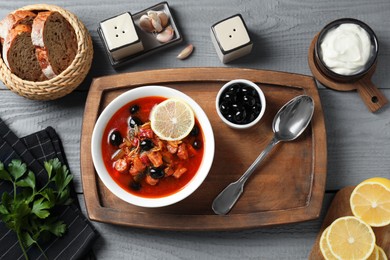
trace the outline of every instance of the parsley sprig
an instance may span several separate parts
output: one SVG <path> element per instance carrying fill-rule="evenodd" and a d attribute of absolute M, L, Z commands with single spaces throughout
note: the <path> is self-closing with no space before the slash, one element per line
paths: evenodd
<path fill-rule="evenodd" d="M 27 250 L 30 246 L 35 245 L 45 256 L 44 252 L 37 241 L 48 239 L 52 234 L 60 238 L 65 233 L 67 228 L 65 223 L 56 216 L 53 211 L 58 206 L 65 205 L 69 205 L 72 201 L 70 197 L 70 189 L 69 184 L 73 177 L 69 172 L 66 166 L 61 164 L 61 162 L 56 158 L 43 163 L 48 177 L 46 182 L 43 187 L 37 187 L 35 174 L 27 168 L 26 164 L 18 160 L 12 160 L 7 169 L 1 161 L 0 164 L 0 179 L 11 182 L 13 186 L 13 190 L 11 193 L 3 192 L 0 203 L 0 218 L 5 224 L 5 225 L 16 233 L 21 248 L 26 259 L 28 259 Z"/>

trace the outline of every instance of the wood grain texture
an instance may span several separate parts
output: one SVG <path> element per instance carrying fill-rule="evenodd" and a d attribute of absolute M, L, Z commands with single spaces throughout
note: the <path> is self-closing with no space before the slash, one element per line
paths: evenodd
<path fill-rule="evenodd" d="M 95 248 L 95 252 L 99 259 L 110 259 L 114 256 L 118 259 L 131 259 L 137 257 L 143 259 L 248 259 L 307 259 L 310 251 L 312 248 L 323 219 L 321 217 L 316 220 L 300 223 L 291 224 L 275 227 L 239 231 L 211 232 L 200 232 L 148 230 L 107 224 L 94 224 L 101 236 L 96 243 Z M 324 199 L 323 207 L 322 211 L 326 211 L 333 197 L 331 194 L 327 194 Z M 83 207 L 84 205 L 84 197 L 80 194 L 79 199 Z M 82 212 L 86 214 L 84 206 Z"/>
<path fill-rule="evenodd" d="M 205 66 L 216 67 L 240 67 L 283 71 L 311 75 L 307 60 L 307 52 L 311 41 L 323 26 L 332 20 L 344 17 L 351 17 L 363 20 L 376 32 L 380 45 L 377 68 L 373 77 L 373 83 L 390 99 L 390 19 L 390 2 L 386 0 L 332 0 L 328 1 L 310 0 L 242 1 L 238 0 L 192 1 L 168 0 L 184 37 L 184 43 L 162 52 L 145 58 L 116 72 L 109 64 L 96 30 L 100 21 L 126 11 L 137 12 L 158 2 L 150 0 L 140 1 L 120 0 L 116 1 L 102 0 L 54 0 L 47 3 L 62 6 L 77 15 L 85 24 L 92 36 L 95 54 L 91 70 L 83 84 L 73 93 L 55 102 L 39 102 L 29 101 L 13 94 L 0 83 L 0 116 L 18 135 L 23 136 L 51 125 L 56 129 L 63 141 L 81 203 L 84 204 L 80 174 L 80 136 L 83 112 L 88 89 L 93 77 L 152 69 Z M 127 259 L 131 258 L 154 259 L 307 259 L 326 212 L 328 199 L 324 203 L 323 213 L 319 220 L 273 228 L 260 229 L 237 232 L 218 232 L 196 233 L 144 230 L 94 223 L 102 236 L 95 246 L 94 250 L 98 259 Z M 390 109 L 388 105 L 377 114 L 369 113 L 356 92 L 336 92 L 319 85 L 319 92 L 323 108 L 327 132 L 328 154 L 327 198 L 332 197 L 332 192 L 349 185 L 354 185 L 372 176 L 390 177 Z M 254 42 L 252 54 L 225 65 L 219 61 L 209 35 L 210 26 L 219 20 L 241 12 Z M 26 0 L 0 1 L 0 18 L 4 17 L 12 10 L 32 3 Z M 174 58 L 187 43 L 194 44 L 195 50 L 189 59 L 181 61 Z"/>

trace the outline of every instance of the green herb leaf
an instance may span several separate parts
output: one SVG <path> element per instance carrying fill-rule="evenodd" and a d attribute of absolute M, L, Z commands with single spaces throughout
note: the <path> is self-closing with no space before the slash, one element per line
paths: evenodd
<path fill-rule="evenodd" d="M 52 172 L 53 167 L 51 163 L 45 161 L 44 163 L 44 167 L 48 175 L 50 181 Z"/>
<path fill-rule="evenodd" d="M 61 167 L 61 162 L 57 159 L 59 158 L 54 158 L 56 159 L 52 159 L 47 162 L 44 163 L 44 166 L 48 174 L 49 179 L 50 181 L 52 179 L 53 169 L 55 173 L 57 170 L 57 169 Z"/>
<path fill-rule="evenodd" d="M 4 169 L 4 164 L 0 162 L 0 178 L 1 180 L 12 181 L 10 174 Z"/>
<path fill-rule="evenodd" d="M 49 210 L 47 210 L 51 208 L 51 203 L 44 198 L 41 198 L 33 203 L 32 213 L 33 213 L 40 218 L 43 219 L 49 216 L 50 214 Z"/>
<path fill-rule="evenodd" d="M 29 233 L 27 232 L 22 232 L 21 235 L 21 237 L 23 241 L 24 246 L 27 248 L 34 244 L 35 243 L 37 243 L 37 241 L 33 239 Z"/>
<path fill-rule="evenodd" d="M 33 172 L 29 171 L 26 177 L 16 182 L 16 185 L 19 187 L 29 187 L 34 190 L 36 185 L 36 183 L 35 174 Z"/>
<path fill-rule="evenodd" d="M 63 221 L 54 219 L 50 222 L 50 221 L 41 227 L 41 229 L 49 232 L 59 237 L 63 235 L 66 231 L 66 225 Z"/>
<path fill-rule="evenodd" d="M 71 181 L 73 177 L 69 173 L 68 169 L 64 166 L 56 169 L 55 182 L 58 191 L 61 192 L 66 188 Z"/>
<path fill-rule="evenodd" d="M 53 207 L 55 205 L 56 197 L 54 190 L 51 188 L 47 188 L 42 191 L 41 191 L 40 195 L 44 197 L 46 200 L 51 202 Z"/>
<path fill-rule="evenodd" d="M 25 217 L 29 215 L 31 211 L 31 209 L 28 204 L 24 201 L 14 201 L 14 205 L 11 215 L 13 218 L 14 219 L 13 224 L 16 231 L 19 232 L 26 224 L 27 226 L 27 221 Z"/>
<path fill-rule="evenodd" d="M 8 170 L 13 177 L 15 181 L 16 181 L 23 176 L 27 169 L 27 167 L 25 163 L 23 163 L 19 160 L 12 160 L 12 161 L 8 166 Z"/>
<path fill-rule="evenodd" d="M 11 206 L 11 200 L 10 195 L 6 192 L 5 191 L 2 195 L 2 199 L 0 205 L 0 219 L 5 223 L 7 223 L 11 218 L 10 214 Z"/>
<path fill-rule="evenodd" d="M 72 199 L 70 199 L 70 190 L 68 189 L 64 189 L 62 192 L 58 193 L 58 203 L 64 205 L 69 205 L 72 201 Z"/>
<path fill-rule="evenodd" d="M 0 206 L 0 214 L 5 215 L 9 214 L 9 212 L 7 208 L 2 204 Z"/>

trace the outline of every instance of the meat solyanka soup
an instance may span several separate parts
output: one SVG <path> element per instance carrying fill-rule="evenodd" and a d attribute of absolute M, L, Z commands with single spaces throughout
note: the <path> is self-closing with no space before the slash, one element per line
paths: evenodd
<path fill-rule="evenodd" d="M 102 149 L 104 163 L 107 170 L 116 183 L 129 192 L 135 195 L 148 198 L 157 198 L 166 196 L 175 193 L 184 187 L 193 177 L 196 173 L 201 163 L 203 155 L 203 144 L 204 140 L 202 130 L 196 118 L 194 127 L 190 133 L 184 139 L 175 141 L 167 141 L 163 140 L 156 135 L 151 128 L 149 117 L 153 107 L 167 99 L 166 98 L 154 96 L 155 97 L 147 97 L 138 99 L 127 104 L 118 110 L 109 121 L 103 134 Z"/>

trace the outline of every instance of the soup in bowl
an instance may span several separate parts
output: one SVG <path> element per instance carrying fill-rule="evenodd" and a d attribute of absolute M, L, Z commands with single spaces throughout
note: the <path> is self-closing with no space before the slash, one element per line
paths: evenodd
<path fill-rule="evenodd" d="M 92 136 L 92 157 L 95 168 L 104 185 L 115 195 L 121 199 L 131 204 L 144 207 L 160 207 L 170 205 L 182 200 L 194 192 L 202 183 L 208 174 L 214 158 L 214 137 L 212 128 L 207 116 L 200 106 L 189 96 L 175 89 L 159 86 L 144 86 L 127 91 L 116 98 L 102 111 L 95 125 Z M 174 135 L 181 129 L 174 130 L 173 135 L 166 135 L 163 128 L 169 125 L 169 121 L 179 120 L 178 124 L 185 122 L 185 127 L 187 131 L 178 136 Z M 171 104 L 187 113 L 183 118 L 165 119 L 165 115 L 171 114 L 170 109 Z"/>

